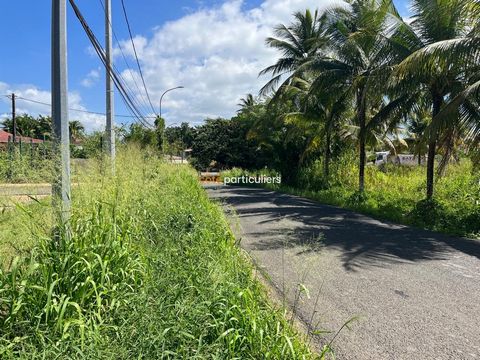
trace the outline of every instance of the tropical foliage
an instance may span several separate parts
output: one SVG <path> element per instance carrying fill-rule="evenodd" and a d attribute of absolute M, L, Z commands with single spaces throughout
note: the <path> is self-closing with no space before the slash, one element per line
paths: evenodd
<path fill-rule="evenodd" d="M 298 138 L 309 138 L 303 149 L 306 153 L 315 154 L 311 150 L 315 147 L 323 156 L 323 176 L 327 185 L 332 147 L 356 148 L 358 153 L 358 189 L 361 194 L 365 191 L 365 168 L 369 151 L 389 149 L 394 153 L 403 148 L 417 155 L 420 164 L 422 156 L 427 159 L 426 174 L 426 198 L 431 199 L 434 193 L 435 166 L 438 165 L 438 174 L 442 175 L 451 159 L 458 160 L 460 154 L 470 155 L 475 161 L 480 138 L 479 81 L 479 40 L 480 4 L 473 0 L 411 0 L 412 17 L 407 20 L 402 18 L 391 0 L 351 0 L 326 10 L 322 15 L 308 11 L 295 14 L 291 25 L 278 25 L 275 30 L 276 38 L 267 38 L 266 45 L 279 51 L 281 55 L 276 63 L 263 70 L 260 75 L 271 74 L 271 78 L 259 93 L 268 96 L 264 104 L 269 108 L 283 106 L 288 108 L 279 118 L 285 127 L 294 126 Z M 273 128 L 274 120 L 269 125 L 256 123 L 258 129 L 264 127 Z"/>

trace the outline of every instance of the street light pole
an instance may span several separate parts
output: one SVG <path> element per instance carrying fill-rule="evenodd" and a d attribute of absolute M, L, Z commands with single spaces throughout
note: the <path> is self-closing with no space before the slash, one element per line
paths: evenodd
<path fill-rule="evenodd" d="M 162 103 L 163 97 L 169 92 L 178 89 L 182 89 L 185 87 L 183 86 L 178 86 L 167 90 L 161 95 L 159 105 L 159 113 L 160 119 L 162 116 Z"/>

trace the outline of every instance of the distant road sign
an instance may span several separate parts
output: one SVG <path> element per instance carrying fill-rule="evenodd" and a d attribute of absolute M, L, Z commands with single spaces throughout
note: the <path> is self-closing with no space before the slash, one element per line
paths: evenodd
<path fill-rule="evenodd" d="M 201 182 L 205 182 L 220 183 L 221 181 L 220 173 L 218 172 L 200 172 L 199 176 Z"/>

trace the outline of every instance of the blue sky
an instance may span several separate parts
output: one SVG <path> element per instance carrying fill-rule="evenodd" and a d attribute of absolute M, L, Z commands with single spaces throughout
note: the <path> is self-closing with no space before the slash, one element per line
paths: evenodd
<path fill-rule="evenodd" d="M 164 102 L 164 114 L 169 124 L 185 121 L 195 124 L 210 116 L 232 116 L 239 99 L 247 93 L 256 93 L 264 79 L 257 79 L 258 72 L 275 58 L 275 54 L 263 46 L 263 39 L 270 34 L 272 26 L 280 22 L 288 22 L 293 11 L 325 6 L 333 0 L 209 0 L 143 1 L 125 0 L 147 84 L 154 104 L 158 107 L 158 99 L 163 90 L 171 86 L 184 85 L 185 89 L 170 93 Z M 50 103 L 50 1 L 13 0 L 0 3 L 0 26 L 3 34 L 2 41 L 4 50 L 0 59 L 0 96 L 13 91 L 23 97 Z M 71 107 L 104 112 L 104 74 L 98 60 L 73 12 L 69 8 L 68 32 L 69 91 Z M 77 0 L 78 5 L 97 36 L 103 44 L 104 22 L 100 0 Z M 113 0 L 114 29 L 131 66 L 135 66 L 119 0 Z M 127 81 L 138 97 L 139 101 L 145 103 L 144 97 L 136 91 L 132 77 L 139 79 L 137 72 L 126 71 L 124 62 L 118 51 L 118 44 L 114 44 L 117 49 L 115 60 Z M 103 117 L 71 112 L 70 117 L 82 120 L 89 130 L 102 128 Z M 48 114 L 48 108 L 42 105 L 18 101 L 19 111 Z M 8 114 L 10 110 L 8 98 L 0 97 L 0 114 Z M 397 5 L 402 14 L 407 15 L 406 0 L 397 0 Z M 116 111 L 120 114 L 128 113 L 117 96 Z M 118 118 L 116 122 L 129 122 Z M 144 114 L 149 111 L 145 105 Z"/>

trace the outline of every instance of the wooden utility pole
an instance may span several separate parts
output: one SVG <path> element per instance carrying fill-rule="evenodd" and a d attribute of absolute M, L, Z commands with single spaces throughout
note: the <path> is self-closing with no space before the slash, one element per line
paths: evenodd
<path fill-rule="evenodd" d="M 111 0 L 105 0 L 105 51 L 107 67 L 106 68 L 106 151 L 112 165 L 113 172 L 115 168 L 115 141 L 114 118 L 114 87 L 112 75 L 112 23 Z"/>
<path fill-rule="evenodd" d="M 52 78 L 52 116 L 54 132 L 54 152 L 56 176 L 52 185 L 53 199 L 53 204 L 56 211 L 62 224 L 66 224 L 70 217 L 71 195 L 70 172 L 70 143 L 68 113 L 67 69 L 67 44 L 66 21 L 66 0 L 52 0 L 52 62 L 51 66 Z"/>
<path fill-rule="evenodd" d="M 11 96 L 12 106 L 12 118 L 13 136 L 13 142 L 15 145 L 16 141 L 17 133 L 16 114 L 16 102 L 15 95 L 13 92 Z"/>

